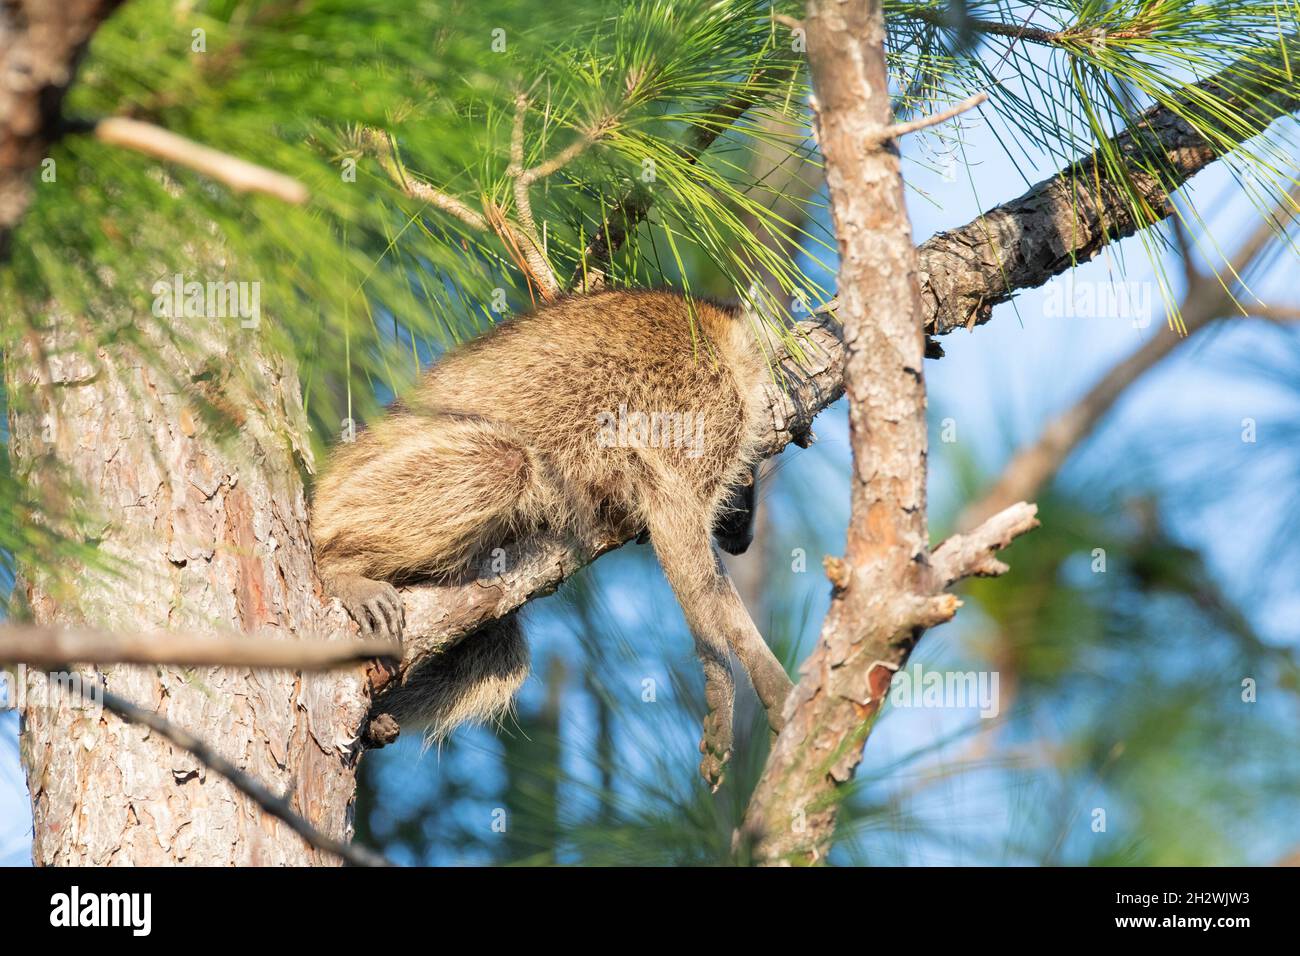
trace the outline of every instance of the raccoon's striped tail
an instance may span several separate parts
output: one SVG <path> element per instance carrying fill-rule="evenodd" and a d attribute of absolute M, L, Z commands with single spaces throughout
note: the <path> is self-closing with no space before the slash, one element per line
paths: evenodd
<path fill-rule="evenodd" d="M 402 698 L 405 703 L 393 714 L 403 727 L 423 727 L 426 741 L 441 742 L 459 725 L 498 722 L 511 710 L 513 699 L 529 674 L 529 651 L 517 611 L 487 624 L 419 667 L 408 679 Z"/>

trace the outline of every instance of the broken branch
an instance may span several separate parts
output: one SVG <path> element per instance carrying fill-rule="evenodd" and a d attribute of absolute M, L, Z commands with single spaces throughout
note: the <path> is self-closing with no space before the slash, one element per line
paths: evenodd
<path fill-rule="evenodd" d="M 906 122 L 894 124 L 867 138 L 868 147 L 891 141 L 899 137 L 943 123 L 984 103 L 988 98 L 987 92 L 981 91 L 945 110 L 929 116 Z"/>
<path fill-rule="evenodd" d="M 316 671 L 336 669 L 372 659 L 400 660 L 402 653 L 400 642 L 376 639 L 331 639 L 302 636 L 290 640 L 244 635 L 193 636 L 164 631 L 152 633 L 122 634 L 80 629 L 66 629 L 32 626 L 10 626 L 0 629 L 0 661 L 54 669 L 74 662 L 102 664 L 164 664 L 182 666 L 217 666 Z"/>
<path fill-rule="evenodd" d="M 310 196 L 306 186 L 294 178 L 200 144 L 154 125 L 125 117 L 114 117 L 96 121 L 93 126 L 95 138 L 104 143 L 134 151 L 186 167 L 221 182 L 236 192 L 254 192 L 269 195 L 295 205 L 305 204 Z"/>

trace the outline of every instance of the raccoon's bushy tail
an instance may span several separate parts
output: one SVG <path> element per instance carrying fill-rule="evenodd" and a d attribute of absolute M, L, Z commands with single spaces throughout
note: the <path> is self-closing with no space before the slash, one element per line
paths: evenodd
<path fill-rule="evenodd" d="M 427 741 L 441 742 L 459 725 L 500 721 L 510 710 L 513 700 L 529 673 L 529 651 L 517 611 L 484 626 L 423 665 L 409 677 L 403 698 L 407 703 L 394 714 L 401 726 L 422 727 Z"/>

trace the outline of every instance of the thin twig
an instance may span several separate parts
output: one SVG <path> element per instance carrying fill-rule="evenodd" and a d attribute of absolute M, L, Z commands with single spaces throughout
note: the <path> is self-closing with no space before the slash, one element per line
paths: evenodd
<path fill-rule="evenodd" d="M 306 203 L 310 195 L 305 185 L 292 177 L 265 168 L 195 142 L 149 123 L 123 117 L 113 117 L 94 122 L 93 129 L 95 137 L 102 142 L 148 155 L 189 168 L 225 184 L 236 192 L 256 192 L 272 196 L 292 204 L 300 205 Z"/>
<path fill-rule="evenodd" d="M 1050 30 L 1029 26 L 1025 23 L 1010 24 L 967 17 L 955 18 L 945 10 L 932 8 L 915 8 L 902 11 L 901 16 L 917 19 L 935 26 L 954 31 L 968 30 L 974 33 L 1026 41 L 1048 46 L 1061 46 L 1073 42 L 1094 41 L 1102 37 L 1113 39 L 1133 39 L 1149 36 L 1153 28 L 1143 27 L 1109 31 L 1099 27 L 1078 25 L 1059 30 Z M 1037 5 L 1029 16 L 1037 11 Z"/>
<path fill-rule="evenodd" d="M 874 145 L 892 140 L 902 136 L 943 123 L 984 103 L 988 98 L 988 93 L 982 90 L 947 109 L 933 115 L 906 122 L 894 124 L 876 134 L 874 138 L 868 138 L 868 146 Z"/>
<path fill-rule="evenodd" d="M 79 692 L 88 703 L 99 703 L 126 722 L 144 726 L 191 754 L 208 768 L 226 779 L 231 785 L 251 799 L 266 812 L 282 821 L 309 844 L 317 849 L 334 855 L 355 866 L 368 867 L 385 867 L 393 865 L 386 858 L 372 850 L 327 836 L 291 809 L 289 795 L 278 796 L 262 783 L 227 759 L 202 740 L 164 718 L 108 691 L 97 683 L 63 681 L 71 692 Z"/>
<path fill-rule="evenodd" d="M 543 298 L 550 298 L 546 291 L 549 287 L 547 277 L 554 278 L 550 271 L 549 263 L 542 257 L 540 261 L 535 251 L 530 254 L 531 242 L 516 225 L 511 222 L 500 208 L 489 199 L 485 199 L 485 210 L 488 222 L 493 230 L 501 239 L 510 258 L 521 271 L 526 279 L 531 297 L 534 286 L 543 293 Z"/>
<path fill-rule="evenodd" d="M 526 185 L 530 185 L 539 180 L 550 176 L 570 163 L 598 141 L 609 129 L 613 119 L 605 119 L 582 132 L 581 137 L 550 160 L 523 171 L 519 178 Z"/>
<path fill-rule="evenodd" d="M 510 164 L 507 169 L 507 176 L 513 180 L 513 189 L 522 239 L 519 249 L 527 261 L 529 270 L 538 282 L 544 299 L 554 299 L 561 291 L 558 280 L 545 254 L 532 209 L 529 188 L 537 177 L 534 170 L 526 170 L 523 165 L 525 124 L 529 103 L 526 93 L 521 92 L 516 95 L 510 150 Z"/>
<path fill-rule="evenodd" d="M 331 670 L 378 658 L 400 663 L 402 648 L 399 642 L 375 639 L 329 639 L 305 636 L 292 640 L 262 638 L 243 635 L 196 636 L 166 632 L 123 634 L 81 629 L 65 629 L 30 626 L 7 626 L 0 630 L 0 662 L 21 663 L 36 667 L 54 667 L 69 662 L 105 664 L 167 664 L 179 666 L 218 666 L 311 671 Z"/>
<path fill-rule="evenodd" d="M 397 186 L 408 196 L 427 203 L 457 218 L 475 230 L 486 232 L 491 230 L 487 219 L 459 199 L 435 188 L 429 184 L 409 177 L 399 160 L 390 136 L 384 131 L 372 129 L 362 129 L 361 136 L 362 144 L 377 157 L 381 166 Z"/>
<path fill-rule="evenodd" d="M 524 130 L 529 102 L 525 93 L 518 93 L 515 102 L 516 111 L 512 130 L 511 161 L 506 173 L 513 181 L 513 188 L 520 228 L 531 248 L 522 250 L 527 257 L 530 270 L 539 278 L 545 298 L 555 298 L 561 290 L 558 280 L 550 266 L 543 237 L 539 234 L 531 203 L 530 189 L 533 184 L 554 174 L 574 160 L 602 138 L 614 123 L 616 117 L 606 116 L 582 131 L 580 137 L 551 159 L 529 168 L 524 168 Z"/>

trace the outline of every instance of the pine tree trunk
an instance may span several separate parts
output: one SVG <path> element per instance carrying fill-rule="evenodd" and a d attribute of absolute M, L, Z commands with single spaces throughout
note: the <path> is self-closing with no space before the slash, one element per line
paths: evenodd
<path fill-rule="evenodd" d="M 38 624 L 87 624 L 114 630 L 239 630 L 268 640 L 346 632 L 346 617 L 324 600 L 314 571 L 301 473 L 311 467 L 297 374 L 263 350 L 258 330 L 242 329 L 236 319 L 175 320 L 203 341 L 187 350 L 157 338 L 138 348 L 122 341 L 83 356 L 66 348 L 104 326 L 106 315 L 81 322 L 60 316 L 39 337 L 49 365 L 33 350 L 8 362 L 12 461 L 19 480 L 37 480 L 66 468 L 101 517 L 93 532 L 104 555 L 123 562 L 120 575 L 75 567 L 76 589 L 60 589 L 54 579 L 24 568 L 20 587 Z M 182 750 L 108 713 L 77 708 L 43 675 L 28 672 L 20 740 L 34 812 L 34 861 L 41 865 L 111 864 L 288 865 L 334 863 Z M 200 737 L 276 791 L 291 792 L 293 809 L 331 837 L 350 835 L 357 752 L 354 739 L 368 703 L 367 684 L 360 670 L 308 675 L 236 669 L 111 666 L 100 668 L 108 690 L 155 711 Z"/>

